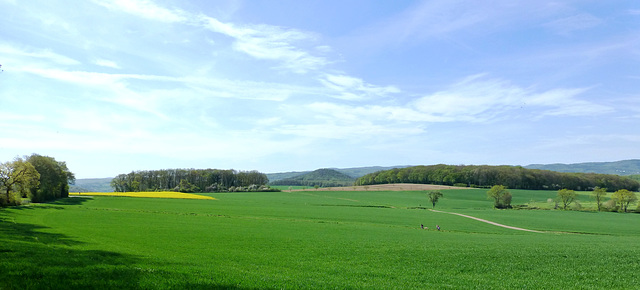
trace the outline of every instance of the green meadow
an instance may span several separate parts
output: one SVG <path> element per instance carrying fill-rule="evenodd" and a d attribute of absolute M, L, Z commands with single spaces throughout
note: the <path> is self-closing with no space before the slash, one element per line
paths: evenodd
<path fill-rule="evenodd" d="M 97 288 L 139 288 L 214 289 L 395 288 L 445 289 L 450 288 L 551 288 L 614 289 L 637 288 L 640 282 L 640 215 L 603 212 L 548 210 L 494 210 L 485 190 L 476 189 L 442 190 L 444 196 L 436 205 L 437 210 L 465 214 L 507 225 L 546 232 L 538 233 L 513 230 L 454 215 L 429 211 L 430 205 L 425 191 L 335 192 L 330 191 L 211 193 L 218 200 L 194 200 L 115 197 L 75 197 L 44 204 L 0 209 L 0 289 Z M 555 197 L 556 192 L 513 190 L 513 204 L 548 205 L 547 199 Z M 420 230 L 422 223 L 429 229 Z"/>

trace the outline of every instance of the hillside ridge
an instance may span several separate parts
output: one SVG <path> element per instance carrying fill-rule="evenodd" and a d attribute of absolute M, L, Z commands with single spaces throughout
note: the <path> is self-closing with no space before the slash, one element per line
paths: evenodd
<path fill-rule="evenodd" d="M 555 171 L 560 172 L 592 173 L 612 174 L 621 175 L 633 175 L 640 174 L 640 159 L 631 159 L 629 160 L 623 160 L 611 162 L 589 162 L 566 164 L 562 163 L 544 164 L 531 164 L 523 167 L 529 169 L 538 169 Z"/>
<path fill-rule="evenodd" d="M 284 179 L 269 182 L 272 185 L 279 185 L 302 186 L 316 186 L 323 187 L 346 186 L 353 185 L 355 178 L 334 169 L 325 168 L 321 169 L 318 169 L 314 171 L 300 175 Z"/>

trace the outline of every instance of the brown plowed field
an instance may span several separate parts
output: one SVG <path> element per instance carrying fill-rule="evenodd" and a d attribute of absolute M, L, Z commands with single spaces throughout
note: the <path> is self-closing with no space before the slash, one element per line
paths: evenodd
<path fill-rule="evenodd" d="M 458 187 L 441 185 L 413 184 L 402 183 L 400 184 L 384 184 L 376 185 L 360 186 L 340 187 L 336 187 L 318 188 L 317 191 L 411 191 L 431 190 L 454 189 L 469 189 L 466 187 Z M 307 189 L 297 189 L 291 191 L 316 191 L 316 189 L 312 187 Z"/>

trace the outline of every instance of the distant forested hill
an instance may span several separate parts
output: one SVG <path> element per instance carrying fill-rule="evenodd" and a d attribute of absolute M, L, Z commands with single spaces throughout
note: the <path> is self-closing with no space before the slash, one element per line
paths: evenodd
<path fill-rule="evenodd" d="M 561 172 L 591 173 L 613 174 L 620 175 L 635 175 L 640 174 L 640 159 L 636 159 L 632 160 L 625 160 L 613 162 L 590 162 L 586 163 L 564 164 L 556 163 L 558 164 L 533 164 L 525 166 L 525 168 L 532 169 L 540 169 Z"/>
<path fill-rule="evenodd" d="M 269 184 L 274 185 L 306 186 L 336 187 L 334 186 L 348 186 L 353 185 L 355 178 L 333 169 L 319 169 L 314 171 L 289 178 L 273 181 Z"/>
<path fill-rule="evenodd" d="M 350 176 L 354 178 L 358 178 L 368 174 L 380 171 L 392 169 L 397 168 L 405 168 L 410 166 L 406 165 L 405 165 L 403 166 L 381 167 L 382 166 L 364 167 L 352 168 L 338 169 L 334 169 L 340 172 Z"/>
<path fill-rule="evenodd" d="M 312 171 L 293 171 L 295 172 L 291 172 L 271 173 L 267 173 L 266 175 L 270 182 L 291 178 L 309 173 Z"/>
<path fill-rule="evenodd" d="M 110 185 L 110 183 L 113 178 L 92 178 L 88 179 L 76 179 L 75 184 L 70 186 L 69 192 L 113 192 L 113 189 Z"/>
<path fill-rule="evenodd" d="M 557 190 L 564 188 L 574 190 L 592 190 L 597 186 L 612 191 L 623 189 L 637 191 L 640 187 L 640 183 L 625 176 L 611 174 L 589 173 L 561 172 L 537 169 L 527 169 L 519 166 L 457 165 L 452 165 L 438 164 L 440 165 L 418 166 L 377 172 L 366 175 L 357 179 L 355 185 L 366 185 L 400 183 L 433 184 L 452 185 L 478 187 L 489 187 L 495 185 L 504 185 L 512 189 L 530 189 L 534 190 L 543 189 Z"/>
<path fill-rule="evenodd" d="M 387 167 L 375 166 L 370 167 L 366 167 L 346 168 L 341 169 L 337 168 L 329 168 L 334 170 L 345 174 L 351 177 L 356 178 L 361 177 L 367 174 L 379 171 L 392 169 L 395 168 L 404 168 L 410 166 L 393 166 Z M 271 182 L 294 177 L 306 174 L 313 171 L 299 171 L 297 172 L 268 173 L 266 174 L 270 181 Z"/>

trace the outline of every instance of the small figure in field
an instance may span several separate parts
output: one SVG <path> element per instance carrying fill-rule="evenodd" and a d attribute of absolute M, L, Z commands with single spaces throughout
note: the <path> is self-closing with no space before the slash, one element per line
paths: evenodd
<path fill-rule="evenodd" d="M 437 230 L 440 231 L 440 226 L 438 225 L 436 225 Z"/>
<path fill-rule="evenodd" d="M 424 225 L 422 223 L 421 225 L 421 229 L 424 229 Z"/>

